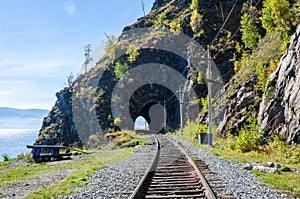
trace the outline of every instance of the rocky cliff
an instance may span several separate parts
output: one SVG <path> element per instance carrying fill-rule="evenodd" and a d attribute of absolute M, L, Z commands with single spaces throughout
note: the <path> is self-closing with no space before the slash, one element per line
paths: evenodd
<path fill-rule="evenodd" d="M 159 21 L 158 16 L 164 15 L 162 24 L 163 28 L 170 28 L 170 24 L 174 22 L 181 27 L 180 31 L 204 46 L 210 43 L 222 25 L 227 15 L 231 12 L 231 16 L 225 25 L 218 38 L 211 47 L 211 53 L 223 79 L 226 84 L 223 103 L 225 107 L 225 114 L 218 126 L 220 134 L 237 134 L 240 128 L 246 124 L 248 119 L 258 113 L 258 121 L 263 127 L 267 137 L 272 130 L 277 130 L 285 137 L 288 142 L 300 142 L 299 138 L 300 130 L 299 75 L 299 69 L 297 59 L 300 46 L 298 41 L 299 33 L 299 28 L 290 43 L 287 52 L 282 58 L 278 68 L 270 77 L 268 87 L 269 91 L 265 96 L 258 86 L 258 79 L 255 73 L 257 62 L 253 61 L 246 67 L 235 74 L 233 64 L 231 60 L 237 53 L 235 46 L 241 42 L 241 36 L 239 31 L 241 12 L 244 1 L 240 1 L 236 4 L 232 1 L 209 1 L 199 0 L 198 10 L 201 15 L 201 26 L 199 30 L 202 34 L 195 32 L 191 26 L 192 11 L 190 5 L 192 0 L 156 0 L 150 13 L 139 19 L 134 23 L 124 28 L 124 32 L 136 28 L 153 27 Z M 118 60 L 102 59 L 89 72 L 78 77 L 71 88 L 65 88 L 57 94 L 57 101 L 49 115 L 45 118 L 37 140 L 37 144 L 45 144 L 82 145 L 81 139 L 87 144 L 90 136 L 96 133 L 104 140 L 104 135 L 100 133 L 99 126 L 103 129 L 115 128 L 113 115 L 111 107 L 113 89 L 119 79 L 114 72 L 116 63 L 128 64 L 128 69 L 132 69 L 136 66 L 146 63 L 157 63 L 163 65 L 171 66 L 193 83 L 191 85 L 197 94 L 198 99 L 193 101 L 193 106 L 202 108 L 203 104 L 195 102 L 201 98 L 205 98 L 207 94 L 207 86 L 198 82 L 199 72 L 192 67 L 187 70 L 188 61 L 162 51 L 156 50 L 152 47 L 148 49 L 140 49 L 137 61 L 132 62 L 125 56 L 121 56 Z M 165 99 L 172 98 L 172 93 L 161 85 L 149 84 L 136 90 L 130 100 L 130 115 L 133 119 L 140 115 L 149 120 L 147 112 L 151 103 L 163 104 Z M 266 56 L 278 51 L 278 42 L 275 37 L 263 42 L 249 59 L 256 60 L 263 60 L 264 64 L 268 64 L 273 56 Z M 157 35 L 151 34 L 138 41 L 126 41 L 126 34 L 118 39 L 126 47 L 133 43 L 138 48 L 140 43 L 147 42 L 155 46 L 159 40 Z M 179 101 L 173 100 L 174 107 L 167 107 L 173 118 L 168 118 L 170 128 L 178 128 Z M 207 123 L 207 112 L 200 116 L 202 123 Z M 99 70 L 102 75 L 100 80 L 98 76 Z M 72 93 L 76 101 L 72 102 Z M 141 106 L 145 106 L 140 109 L 134 109 Z"/>
<path fill-rule="evenodd" d="M 79 137 L 73 120 L 72 109 L 72 92 L 70 88 L 66 88 L 56 93 L 57 100 L 55 104 L 49 114 L 44 118 L 42 126 L 40 130 L 38 138 L 36 140 L 36 144 L 47 145 L 54 145 L 58 144 L 68 146 L 81 147 L 82 145 L 81 141 Z"/>
<path fill-rule="evenodd" d="M 299 25 L 295 33 L 292 37 L 288 45 L 287 51 L 281 59 L 278 67 L 276 71 L 269 77 L 268 90 L 267 94 L 263 96 L 263 101 L 261 102 L 258 116 L 258 120 L 267 135 L 274 130 L 278 131 L 281 135 L 285 137 L 289 143 L 300 143 L 300 63 L 300 26 Z"/>
<path fill-rule="evenodd" d="M 72 92 L 72 88 L 65 88 L 57 94 L 57 101 L 53 109 L 45 119 L 37 141 L 38 144 L 53 144 L 58 143 L 66 145 L 76 142 L 80 142 L 79 137 L 84 140 L 88 140 L 89 136 L 100 130 L 96 127 L 100 125 L 101 129 L 113 128 L 114 119 L 110 108 L 112 89 L 118 80 L 114 72 L 114 63 L 108 60 L 100 60 L 95 68 L 91 69 L 87 75 L 80 75 L 76 80 L 73 87 L 86 87 L 75 92 L 75 98 L 80 99 L 72 106 L 71 96 Z M 218 31 L 224 20 L 220 13 L 221 5 L 225 14 L 229 13 L 233 3 L 213 1 L 199 1 L 198 9 L 203 16 L 203 35 L 196 35 L 191 28 L 190 24 L 192 12 L 190 6 L 192 0 L 185 0 L 181 1 L 173 0 L 156 0 L 150 13 L 136 22 L 124 28 L 124 31 L 136 28 L 153 26 L 157 20 L 158 16 L 164 13 L 165 17 L 163 23 L 166 29 L 172 21 L 179 23 L 182 27 L 182 32 L 187 35 L 194 38 L 201 43 L 205 45 L 209 42 Z M 132 68 L 137 65 L 145 63 L 157 63 L 175 67 L 174 69 L 183 74 L 190 80 L 194 80 L 193 88 L 201 99 L 207 95 L 207 89 L 205 85 L 196 83 L 197 76 L 199 71 L 186 71 L 187 61 L 166 53 L 153 50 L 140 50 L 139 55 L 139 59 L 134 63 L 129 63 L 126 57 L 121 57 L 119 61 L 126 62 Z M 168 100 L 171 96 L 170 91 L 158 85 L 151 85 L 148 89 L 147 85 L 144 89 L 137 90 L 131 100 L 132 106 L 145 103 L 135 99 L 139 98 L 147 100 L 144 92 L 154 90 L 155 92 L 151 94 L 155 103 L 163 103 L 162 95 Z M 224 80 L 228 82 L 233 74 L 233 66 L 228 60 L 233 54 L 234 41 L 227 49 L 218 52 L 217 64 Z M 220 41 L 217 41 L 212 51 L 216 53 L 219 49 L 218 46 L 222 45 L 222 38 L 226 38 L 230 32 L 234 32 L 239 25 L 239 21 L 234 19 L 239 19 L 242 6 L 242 1 L 236 5 L 236 6 L 230 19 L 220 36 Z M 179 102 L 173 100 L 176 105 L 175 109 L 170 106 L 170 113 L 172 112 L 169 125 L 174 128 L 178 128 L 179 114 Z M 87 107 L 96 109 L 96 114 L 97 121 L 93 120 L 93 114 Z M 140 113 L 132 109 L 130 115 L 134 118 Z M 97 75 L 100 70 L 105 70 L 100 80 Z M 90 107 L 92 100 L 96 100 L 95 107 Z M 232 41 L 239 39 L 239 34 L 236 34 Z M 88 83 L 85 82 L 85 76 L 89 77 Z M 84 132 L 84 135 L 78 136 L 78 132 Z M 74 118 L 73 111 L 76 110 L 76 118 Z M 81 125 L 74 126 L 75 121 Z M 89 95 L 93 92 L 97 94 L 94 96 Z M 151 35 L 147 40 L 151 41 Z M 193 104 L 197 106 L 202 106 L 195 103 Z M 143 116 L 147 118 L 147 114 Z"/>

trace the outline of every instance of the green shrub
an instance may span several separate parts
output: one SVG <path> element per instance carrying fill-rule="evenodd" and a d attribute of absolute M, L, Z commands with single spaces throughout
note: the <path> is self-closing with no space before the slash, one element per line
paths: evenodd
<path fill-rule="evenodd" d="M 128 46 L 127 52 L 126 50 L 126 54 L 128 57 L 129 62 L 131 62 L 131 63 L 136 61 L 136 59 L 139 55 L 138 49 L 135 45 L 131 44 Z"/>
<path fill-rule="evenodd" d="M 172 21 L 172 23 L 171 21 L 169 25 L 170 27 L 170 31 L 176 34 L 179 33 L 181 33 L 183 30 L 180 23 L 178 23 L 174 21 Z"/>
<path fill-rule="evenodd" d="M 154 23 L 154 27 L 158 27 L 156 28 L 160 27 L 163 27 L 165 24 L 165 17 L 166 17 L 165 13 L 160 13 L 162 14 L 158 15 L 157 19 Z"/>
<path fill-rule="evenodd" d="M 115 65 L 114 71 L 116 76 L 119 78 L 121 78 L 128 69 L 129 68 L 127 63 L 122 64 L 119 62 L 118 61 Z"/>
<path fill-rule="evenodd" d="M 192 1 L 190 5 L 191 10 L 196 11 L 198 11 L 198 0 L 192 0 Z"/>
<path fill-rule="evenodd" d="M 205 97 L 207 98 L 201 98 L 201 103 L 203 107 L 202 110 L 202 112 L 204 112 L 208 110 L 208 96 Z"/>
<path fill-rule="evenodd" d="M 261 128 L 256 122 L 256 118 L 254 117 L 252 117 L 248 119 L 248 122 L 249 124 L 243 126 L 241 130 L 239 131 L 239 135 L 235 137 L 235 141 L 234 146 L 231 147 L 235 149 L 235 150 L 239 150 L 244 153 L 245 152 L 255 151 L 260 150 L 261 146 L 263 145 L 262 132 Z"/>
<path fill-rule="evenodd" d="M 276 32 L 283 33 L 287 31 L 291 30 L 292 23 L 294 20 L 294 16 L 292 10 L 290 9 L 290 5 L 289 1 L 285 0 L 265 0 L 263 3 L 262 15 L 261 19 L 263 28 L 269 33 L 272 34 Z"/>
<path fill-rule="evenodd" d="M 270 150 L 274 153 L 278 153 L 283 154 L 287 151 L 288 147 L 288 146 L 285 142 L 283 137 L 281 136 L 280 135 L 277 131 L 274 131 L 272 134 L 272 135 L 269 142 Z"/>
<path fill-rule="evenodd" d="M 200 72 L 198 72 L 197 79 L 197 83 L 201 85 L 204 84 L 205 84 L 202 73 Z"/>
<path fill-rule="evenodd" d="M 114 120 L 114 126 L 119 126 L 121 122 L 121 119 L 118 117 L 117 116 Z"/>
<path fill-rule="evenodd" d="M 252 50 L 256 48 L 261 38 L 260 33 L 259 35 L 258 29 L 254 21 L 250 18 L 248 13 L 246 13 L 242 15 L 241 20 L 241 28 L 240 30 L 242 34 L 242 40 L 245 45 L 245 47 L 250 49 Z"/>
<path fill-rule="evenodd" d="M 203 16 L 196 11 L 193 11 L 192 16 L 191 14 L 191 18 L 190 25 L 192 30 L 198 38 L 199 37 L 205 32 L 201 29 L 201 27 L 203 23 Z"/>
<path fill-rule="evenodd" d="M 32 157 L 32 155 L 29 151 L 29 153 L 21 153 L 17 156 L 17 160 L 25 160 L 27 162 L 33 162 L 34 161 Z"/>
<path fill-rule="evenodd" d="M 256 75 L 258 79 L 258 85 L 260 86 L 260 90 L 264 92 L 265 94 L 267 90 L 266 85 L 268 80 L 269 74 L 269 67 L 265 64 L 263 64 L 260 60 L 258 63 L 257 61 L 256 71 Z"/>
<path fill-rule="evenodd" d="M 196 122 L 191 122 L 189 119 L 186 123 L 186 125 L 184 127 L 183 132 L 184 130 L 184 135 L 193 139 L 193 141 L 197 140 L 198 138 L 198 124 L 194 123 Z"/>
<path fill-rule="evenodd" d="M 3 154 L 2 156 L 4 161 L 10 161 L 11 159 L 7 154 Z"/>
<path fill-rule="evenodd" d="M 287 148 L 285 155 L 286 158 L 288 158 L 290 163 L 300 163 L 300 145 L 294 144 L 293 144 Z"/>

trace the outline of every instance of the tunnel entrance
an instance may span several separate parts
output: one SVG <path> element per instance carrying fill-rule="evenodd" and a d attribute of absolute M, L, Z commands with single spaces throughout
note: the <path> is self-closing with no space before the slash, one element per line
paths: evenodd
<path fill-rule="evenodd" d="M 134 130 L 149 130 L 149 125 L 145 118 L 141 116 L 137 117 L 139 118 L 136 118 L 134 128 Z"/>
<path fill-rule="evenodd" d="M 139 88 L 135 91 L 131 97 L 129 104 L 130 108 L 130 115 L 133 121 L 136 121 L 138 117 L 143 117 L 149 125 L 149 130 L 159 133 L 164 133 L 167 128 L 177 129 L 180 125 L 180 115 L 179 102 L 176 96 L 172 91 L 165 87 L 161 85 L 157 84 L 148 84 Z"/>

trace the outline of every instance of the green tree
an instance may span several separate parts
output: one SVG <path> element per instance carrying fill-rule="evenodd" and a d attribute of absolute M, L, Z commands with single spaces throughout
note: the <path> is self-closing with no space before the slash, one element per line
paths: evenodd
<path fill-rule="evenodd" d="M 119 78 L 121 78 L 128 69 L 128 64 L 126 63 L 122 64 L 119 62 L 117 62 L 115 66 L 115 67 L 114 71 L 116 76 Z"/>
<path fill-rule="evenodd" d="M 272 34 L 276 32 L 282 33 L 290 30 L 292 26 L 292 22 L 294 21 L 294 16 L 292 10 L 290 9 L 290 5 L 289 1 L 285 0 L 265 0 L 263 3 L 262 15 L 261 20 L 263 28 L 268 32 L 266 33 Z"/>
<path fill-rule="evenodd" d="M 254 20 L 251 19 L 248 13 L 244 13 L 241 18 L 241 28 L 240 30 L 242 34 L 242 40 L 245 45 L 245 47 L 250 49 L 252 50 L 256 48 L 261 38 L 260 33 L 259 35 L 258 29 L 254 21 Z"/>

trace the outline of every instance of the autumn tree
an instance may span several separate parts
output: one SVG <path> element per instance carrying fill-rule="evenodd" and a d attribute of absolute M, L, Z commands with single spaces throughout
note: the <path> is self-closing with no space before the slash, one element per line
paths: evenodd
<path fill-rule="evenodd" d="M 266 33 L 272 34 L 276 32 L 281 33 L 291 30 L 292 25 L 294 18 L 294 16 L 292 10 L 290 9 L 290 5 L 289 1 L 285 0 L 265 0 L 263 3 L 262 15 L 261 19 L 263 28 L 268 32 Z"/>

